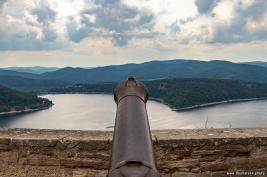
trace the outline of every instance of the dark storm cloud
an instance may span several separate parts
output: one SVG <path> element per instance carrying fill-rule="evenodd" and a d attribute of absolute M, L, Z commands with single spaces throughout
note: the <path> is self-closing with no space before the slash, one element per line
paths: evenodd
<path fill-rule="evenodd" d="M 98 37 L 111 37 L 114 45 L 119 46 L 123 46 L 127 45 L 129 40 L 139 36 L 138 34 L 134 34 L 133 31 L 144 30 L 149 30 L 153 27 L 154 21 L 154 15 L 148 12 L 142 11 L 137 9 L 133 7 L 129 7 L 118 0 L 94 0 L 92 1 L 96 6 L 96 8 L 88 8 L 81 12 L 82 23 L 82 27 L 78 28 L 71 20 L 68 26 L 68 32 L 71 40 L 75 42 L 79 42 L 84 38 L 93 35 L 97 36 L 99 30 L 105 31 L 109 34 L 103 34 Z M 96 21 L 91 22 L 88 16 L 94 16 Z"/>

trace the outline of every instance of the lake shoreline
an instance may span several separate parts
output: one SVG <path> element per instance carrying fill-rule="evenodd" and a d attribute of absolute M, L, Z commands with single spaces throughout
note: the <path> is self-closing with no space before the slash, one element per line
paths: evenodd
<path fill-rule="evenodd" d="M 7 117 L 11 116 L 24 114 L 29 113 L 30 113 L 43 110 L 48 109 L 52 106 L 54 105 L 51 105 L 47 107 L 43 107 L 34 109 L 27 109 L 19 111 L 14 111 L 4 112 L 0 112 L 0 117 Z"/>
<path fill-rule="evenodd" d="M 237 99 L 227 100 L 215 102 L 207 103 L 198 105 L 194 105 L 189 107 L 181 108 L 175 109 L 177 108 L 171 108 L 173 112 L 174 111 L 178 112 L 187 111 L 198 109 L 210 107 L 224 104 L 228 104 L 237 103 L 253 101 L 267 100 L 267 97 L 263 97 L 265 98 L 255 98 L 241 99 Z"/>
<path fill-rule="evenodd" d="M 210 107 L 218 105 L 226 104 L 237 103 L 253 101 L 267 100 L 267 97 L 259 98 L 254 98 L 240 99 L 224 100 L 225 101 L 212 102 L 203 104 L 195 105 L 187 107 L 181 108 L 174 108 L 172 107 L 162 99 L 158 98 L 157 98 L 152 97 L 148 99 L 154 101 L 155 101 L 166 105 L 170 107 L 172 111 L 181 112 L 185 111 L 196 110 L 198 109 Z"/>
<path fill-rule="evenodd" d="M 218 105 L 236 103 L 254 101 L 267 100 L 267 97 L 257 98 L 256 98 L 236 99 L 219 101 L 217 102 L 213 102 L 196 105 L 191 106 L 182 108 L 177 108 L 173 107 L 167 103 L 162 99 L 161 98 L 149 97 L 149 100 L 158 102 L 168 106 L 172 111 L 181 112 L 185 111 L 196 110 L 198 109 L 210 107 Z M 41 95 L 54 94 L 99 94 L 112 95 L 114 94 L 103 92 L 78 92 L 60 93 L 53 92 L 49 93 L 42 93 L 37 95 L 43 96 Z"/>
<path fill-rule="evenodd" d="M 13 128 L 28 128 L 49 129 L 53 129 L 57 128 L 62 129 L 89 130 L 109 130 L 113 128 L 116 114 L 116 105 L 113 99 L 112 95 L 90 94 L 58 94 L 54 95 L 50 94 L 43 97 L 54 102 L 54 106 L 49 109 L 32 113 L 26 113 L 24 114 L 0 118 L 0 127 Z M 173 111 L 169 106 L 153 101 L 148 101 L 146 105 L 152 129 L 177 129 L 200 128 L 206 127 L 221 128 L 229 127 L 240 128 L 267 127 L 266 120 L 266 116 L 267 110 L 265 109 L 267 105 L 267 101 L 264 100 L 260 101 L 256 101 L 216 106 L 209 108 L 180 112 Z"/>

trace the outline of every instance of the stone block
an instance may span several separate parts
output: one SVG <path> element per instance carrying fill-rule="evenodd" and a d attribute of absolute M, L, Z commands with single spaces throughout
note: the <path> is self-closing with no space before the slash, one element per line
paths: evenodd
<path fill-rule="evenodd" d="M 30 155 L 28 158 L 27 163 L 28 165 L 41 166 L 59 166 L 60 164 L 60 160 L 54 157 L 38 154 L 33 154 L 35 155 Z"/>
<path fill-rule="evenodd" d="M 5 152 L 0 152 L 0 162 L 5 163 L 14 163 L 18 162 L 19 155 L 18 152 L 14 151 L 3 151 Z"/>
<path fill-rule="evenodd" d="M 88 177 L 88 170 L 82 169 L 74 169 L 72 172 L 73 177 Z"/>
<path fill-rule="evenodd" d="M 13 139 L 11 143 L 14 146 L 31 146 L 36 147 L 34 146 L 43 147 L 52 147 L 56 146 L 56 145 L 58 141 L 58 140 L 42 139 Z"/>
<path fill-rule="evenodd" d="M 9 145 L 11 141 L 10 138 L 0 138 L 0 145 Z"/>
<path fill-rule="evenodd" d="M 64 177 L 64 169 L 59 167 L 53 166 L 29 166 L 27 170 L 27 177 Z"/>
<path fill-rule="evenodd" d="M 246 157 L 229 158 L 228 157 L 227 162 L 231 168 L 229 169 L 242 169 L 246 170 L 253 169 L 267 168 L 267 156 L 263 155 L 265 156 L 256 157 L 244 158 Z"/>
<path fill-rule="evenodd" d="M 6 151 L 11 150 L 11 147 L 8 145 L 4 144 L 0 144 L 0 151 Z"/>
<path fill-rule="evenodd" d="M 229 163 L 222 161 L 216 161 L 214 162 L 205 162 L 200 164 L 200 169 L 202 172 L 209 171 L 225 171 L 229 169 L 230 167 Z"/>
<path fill-rule="evenodd" d="M 166 161 L 159 163 L 158 164 L 159 169 L 165 172 L 184 171 L 190 171 L 190 169 L 195 168 L 199 166 L 199 161 L 196 159 L 187 159 L 189 160 L 185 159 L 187 160 L 173 161 Z"/>
<path fill-rule="evenodd" d="M 108 169 L 109 162 L 107 161 L 92 159 L 88 160 L 73 158 L 67 158 L 65 159 L 61 159 L 60 161 L 60 165 L 63 166 L 73 168 L 77 167 L 86 168 L 91 168 L 97 170 L 104 170 Z"/>

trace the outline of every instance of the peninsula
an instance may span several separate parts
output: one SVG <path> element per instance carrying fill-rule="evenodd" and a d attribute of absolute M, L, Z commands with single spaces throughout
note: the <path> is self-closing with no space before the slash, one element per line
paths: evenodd
<path fill-rule="evenodd" d="M 47 99 L 41 98 L 36 95 L 32 93 L 23 92 L 10 89 L 6 87 L 0 86 L 0 116 L 9 116 L 17 114 L 26 113 L 40 110 L 48 108 L 52 106 L 52 102 Z"/>
<path fill-rule="evenodd" d="M 262 83 L 250 82 L 226 79 L 209 79 L 205 78 L 201 79 L 189 78 L 182 79 L 163 79 L 147 81 L 142 82 L 148 87 L 149 91 L 149 95 L 150 99 L 161 102 L 170 106 L 173 110 L 177 111 L 181 111 L 222 104 L 228 103 L 249 101 L 263 99 L 267 99 L 267 84 Z M 64 87 L 57 88 L 51 89 L 45 92 L 46 93 L 104 93 L 111 94 L 116 87 L 117 83 L 109 82 L 111 83 L 87 84 L 77 84 Z"/>

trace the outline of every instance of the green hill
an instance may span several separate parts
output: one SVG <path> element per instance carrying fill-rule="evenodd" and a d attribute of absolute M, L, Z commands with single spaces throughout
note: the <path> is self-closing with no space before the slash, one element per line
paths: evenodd
<path fill-rule="evenodd" d="M 21 111 L 32 109 L 40 109 L 50 107 L 52 104 L 52 102 L 46 99 L 40 98 L 35 95 L 30 93 L 22 92 L 14 90 L 1 86 L 0 87 L 0 113 L 2 112 Z"/>
<path fill-rule="evenodd" d="M 267 97 L 267 84 L 240 81 L 228 80 L 204 79 L 170 79 L 168 80 L 160 80 L 145 82 L 149 90 L 150 96 L 161 99 L 171 107 L 177 109 L 199 105 L 230 100 L 246 99 L 263 98 Z"/>
<path fill-rule="evenodd" d="M 66 85 L 68 85 L 67 84 L 61 81 L 53 80 L 43 80 L 26 78 L 18 76 L 1 76 L 0 74 L 0 81 L 1 85 L 6 87 L 21 91 L 36 91 L 41 90 L 58 87 L 62 87 Z"/>
<path fill-rule="evenodd" d="M 256 82 L 267 83 L 267 68 L 258 66 L 244 64 L 234 63 L 227 61 L 212 61 L 182 60 L 171 60 L 167 61 L 152 61 L 139 64 L 130 64 L 109 66 L 93 68 L 92 69 L 74 68 L 68 67 L 52 72 L 45 73 L 41 75 L 42 79 L 53 79 L 60 80 L 65 82 L 74 84 L 79 83 L 90 83 L 113 82 L 117 82 L 121 81 L 126 78 L 130 75 L 133 75 L 141 80 L 150 80 L 166 78 L 199 78 L 220 79 L 239 80 Z"/>
<path fill-rule="evenodd" d="M 7 87 L 24 90 L 40 90 L 55 87 L 56 83 L 59 86 L 65 83 L 70 84 L 93 84 L 107 82 L 119 82 L 131 75 L 133 75 L 140 80 L 170 79 L 173 78 L 203 78 L 216 79 L 239 80 L 253 82 L 267 83 L 267 67 L 262 67 L 263 62 L 259 66 L 243 63 L 234 63 L 227 61 L 220 60 L 208 61 L 189 60 L 177 59 L 178 60 L 151 61 L 138 64 L 131 63 L 122 65 L 115 65 L 91 68 L 77 68 L 67 67 L 53 71 L 40 74 L 34 74 L 0 69 L 0 74 Z M 20 83 L 16 85 L 16 84 L 18 79 Z M 35 83 L 32 85 L 27 83 Z M 9 79 L 15 81 L 9 81 Z M 28 79 L 34 79 L 31 81 Z"/>
<path fill-rule="evenodd" d="M 150 98 L 155 98 L 162 101 L 167 104 L 172 108 L 177 109 L 185 108 L 198 105 L 219 102 L 227 100 L 247 99 L 262 98 L 267 97 L 267 84 L 239 81 L 232 80 L 214 79 L 161 79 L 163 80 L 144 81 L 143 83 L 147 86 L 149 90 L 149 94 Z M 59 88 L 49 90 L 50 93 L 71 93 L 75 92 L 84 93 L 112 93 L 117 84 L 118 83 L 103 83 L 101 84 L 82 84 Z"/>

